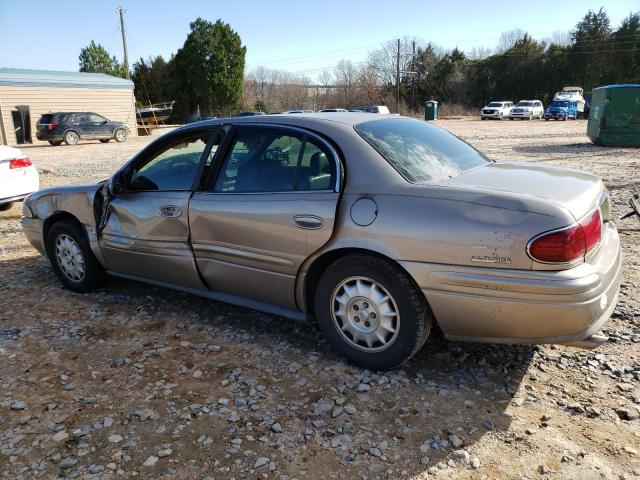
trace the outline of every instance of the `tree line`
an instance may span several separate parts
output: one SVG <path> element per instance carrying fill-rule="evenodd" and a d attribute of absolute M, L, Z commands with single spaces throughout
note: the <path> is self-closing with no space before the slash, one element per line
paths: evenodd
<path fill-rule="evenodd" d="M 191 30 L 182 47 L 168 61 L 161 57 L 141 58 L 133 64 L 131 73 L 137 100 L 142 103 L 176 100 L 174 111 L 176 120 L 182 120 L 198 111 L 203 115 L 227 115 L 241 109 L 276 112 L 297 108 L 317 109 L 332 107 L 354 108 L 360 105 L 383 104 L 395 107 L 398 88 L 400 93 L 400 112 L 420 112 L 425 101 L 435 99 L 451 111 L 480 107 L 492 100 L 540 99 L 547 105 L 555 92 L 568 85 L 581 86 L 587 92 L 598 86 L 613 83 L 640 83 L 640 12 L 630 14 L 614 29 L 605 9 L 590 11 L 568 32 L 556 32 L 548 38 L 539 40 L 518 29 L 502 34 L 495 50 L 475 49 L 467 53 L 456 48 L 448 50 L 419 38 L 403 37 L 400 42 L 400 84 L 396 79 L 398 40 L 391 40 L 369 52 L 366 60 L 361 62 L 342 60 L 334 67 L 318 70 L 315 78 L 289 71 L 260 67 L 244 72 L 246 50 L 238 34 L 222 21 L 211 23 L 200 18 L 191 24 Z M 99 56 L 94 51 L 100 46 L 92 42 L 80 55 L 81 71 L 101 71 L 122 76 L 122 66 L 104 50 Z"/>

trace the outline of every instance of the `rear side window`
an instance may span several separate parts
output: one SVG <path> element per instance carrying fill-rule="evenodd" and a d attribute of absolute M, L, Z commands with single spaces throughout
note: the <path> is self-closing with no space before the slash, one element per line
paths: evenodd
<path fill-rule="evenodd" d="M 213 190 L 218 193 L 256 193 L 331 190 L 335 184 L 336 168 L 331 156 L 320 143 L 304 134 L 286 129 L 254 126 L 242 126 L 236 128 L 233 140 L 224 160 Z"/>
<path fill-rule="evenodd" d="M 424 122 L 413 119 L 384 119 L 362 123 L 355 126 L 356 131 L 371 145 L 406 179 L 411 182 L 417 182 L 450 178 L 458 175 L 464 171 L 490 162 L 485 156 L 465 142 L 444 130 Z"/>

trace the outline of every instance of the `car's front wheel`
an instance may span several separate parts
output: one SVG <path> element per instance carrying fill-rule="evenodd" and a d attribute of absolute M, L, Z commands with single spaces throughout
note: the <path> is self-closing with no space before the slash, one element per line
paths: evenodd
<path fill-rule="evenodd" d="M 126 141 L 128 136 L 128 132 L 124 129 L 117 129 L 114 133 L 114 137 L 116 141 L 116 142 L 121 143 Z"/>
<path fill-rule="evenodd" d="M 404 271 L 395 264 L 378 257 L 362 254 L 355 254 L 343 257 L 330 265 L 320 278 L 315 294 L 315 313 L 320 326 L 332 346 L 356 365 L 375 370 L 391 369 L 404 363 L 420 350 L 429 335 L 433 317 L 422 293 Z"/>
<path fill-rule="evenodd" d="M 71 220 L 65 219 L 56 223 L 49 229 L 46 240 L 46 250 L 54 271 L 63 284 L 72 291 L 83 293 L 88 292 L 102 285 L 106 277 L 104 270 L 93 254 L 86 238 L 79 225 Z"/>
<path fill-rule="evenodd" d="M 64 142 L 68 145 L 77 145 L 79 142 L 80 138 L 77 132 L 73 131 L 69 131 L 65 133 L 64 138 Z"/>

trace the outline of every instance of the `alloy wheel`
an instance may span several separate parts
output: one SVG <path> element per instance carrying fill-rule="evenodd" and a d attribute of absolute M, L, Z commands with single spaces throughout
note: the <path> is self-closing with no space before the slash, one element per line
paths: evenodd
<path fill-rule="evenodd" d="M 63 233 L 56 238 L 55 249 L 56 260 L 63 274 L 70 280 L 74 282 L 81 282 L 85 275 L 85 260 L 79 245 L 71 236 Z"/>
<path fill-rule="evenodd" d="M 70 145 L 76 145 L 79 141 L 79 137 L 77 133 L 73 132 L 68 132 L 65 136 L 65 142 Z"/>
<path fill-rule="evenodd" d="M 340 334 L 351 346 L 366 352 L 378 352 L 390 347 L 397 338 L 400 328 L 400 315 L 396 302 L 389 292 L 379 282 L 367 277 L 357 276 L 345 279 L 334 289 L 331 299 L 331 313 L 334 324 Z"/>

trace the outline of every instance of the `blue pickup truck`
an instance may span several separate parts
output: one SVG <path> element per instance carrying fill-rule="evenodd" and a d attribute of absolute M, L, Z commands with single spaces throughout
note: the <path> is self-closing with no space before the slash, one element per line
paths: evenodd
<path fill-rule="evenodd" d="M 550 105 L 545 109 L 544 116 L 545 122 L 551 119 L 558 120 L 576 119 L 578 115 L 578 102 L 575 100 L 562 100 L 554 99 Z"/>

